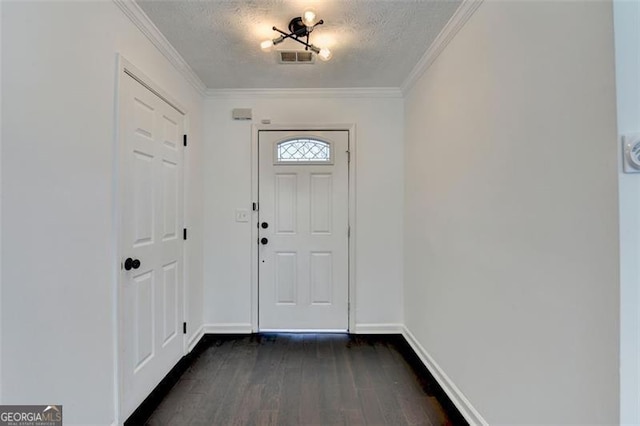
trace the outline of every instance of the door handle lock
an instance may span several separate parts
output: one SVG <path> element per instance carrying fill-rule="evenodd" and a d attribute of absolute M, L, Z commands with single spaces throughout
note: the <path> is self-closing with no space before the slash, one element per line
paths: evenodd
<path fill-rule="evenodd" d="M 127 272 L 128 271 L 132 269 L 137 269 L 141 266 L 141 262 L 137 259 L 127 258 L 124 263 L 124 268 Z"/>
<path fill-rule="evenodd" d="M 266 237 L 262 237 L 264 238 L 261 238 L 260 242 L 262 242 L 260 243 L 264 245 L 268 244 L 268 239 Z"/>

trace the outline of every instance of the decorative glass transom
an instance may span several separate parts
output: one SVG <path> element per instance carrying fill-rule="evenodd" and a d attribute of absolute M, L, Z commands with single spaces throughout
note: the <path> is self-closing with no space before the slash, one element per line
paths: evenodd
<path fill-rule="evenodd" d="M 311 139 L 295 139 L 278 143 L 276 147 L 276 159 L 278 163 L 291 163 L 295 162 L 320 163 L 331 163 L 331 148 L 330 144 L 319 140 Z"/>

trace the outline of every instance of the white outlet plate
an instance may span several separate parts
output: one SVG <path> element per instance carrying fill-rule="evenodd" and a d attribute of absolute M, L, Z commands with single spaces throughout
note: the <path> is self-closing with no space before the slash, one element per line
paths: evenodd
<path fill-rule="evenodd" d="M 248 209 L 244 209 L 238 208 L 235 213 L 236 221 L 237 222 L 248 222 L 250 217 L 250 214 Z"/>

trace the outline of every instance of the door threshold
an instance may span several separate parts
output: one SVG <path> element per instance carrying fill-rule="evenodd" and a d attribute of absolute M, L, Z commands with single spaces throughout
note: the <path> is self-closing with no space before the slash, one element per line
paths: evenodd
<path fill-rule="evenodd" d="M 258 333 L 316 333 L 320 334 L 323 333 L 327 334 L 330 333 L 346 333 L 350 332 L 346 329 L 259 329 Z"/>

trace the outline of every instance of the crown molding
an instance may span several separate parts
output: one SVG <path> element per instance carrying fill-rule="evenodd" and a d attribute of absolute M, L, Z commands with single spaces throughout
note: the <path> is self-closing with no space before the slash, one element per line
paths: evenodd
<path fill-rule="evenodd" d="M 279 88 L 261 89 L 210 89 L 206 91 L 207 98 L 220 99 L 255 98 L 396 98 L 401 99 L 403 96 L 399 88 L 377 88 L 313 88 L 305 89 L 299 88 L 283 89 Z"/>
<path fill-rule="evenodd" d="M 402 93 L 406 95 L 419 79 L 435 61 L 440 54 L 470 18 L 478 8 L 482 4 L 483 0 L 464 0 L 439 34 L 434 41 L 429 47 L 400 87 Z"/>
<path fill-rule="evenodd" d="M 170 43 L 145 13 L 134 0 L 112 0 L 123 12 L 130 20 L 152 43 L 168 60 L 181 75 L 195 88 L 197 92 L 204 96 L 206 93 L 206 86 L 184 59 Z"/>

